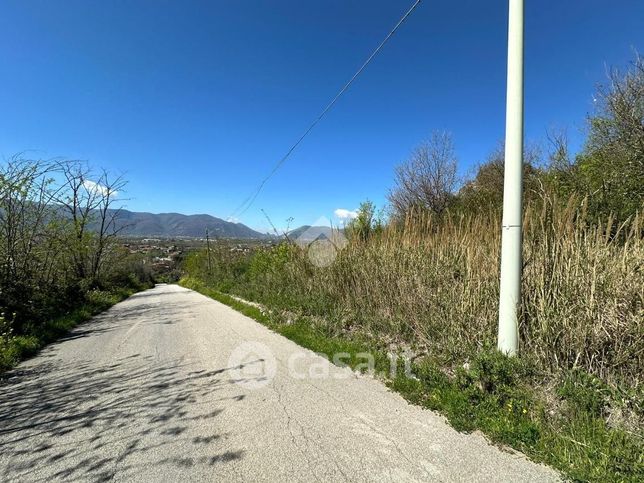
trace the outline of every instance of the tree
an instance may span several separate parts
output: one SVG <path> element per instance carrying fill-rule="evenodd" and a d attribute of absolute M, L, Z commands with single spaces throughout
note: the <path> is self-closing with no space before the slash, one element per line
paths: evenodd
<path fill-rule="evenodd" d="M 108 283 L 105 267 L 109 267 L 113 275 L 118 262 L 125 255 L 113 246 L 118 229 L 115 223 L 120 211 L 114 208 L 114 203 L 122 198 L 115 196 L 125 185 L 123 178 L 113 178 L 105 171 L 96 177 L 86 164 L 74 161 L 48 161 L 24 159 L 19 154 L 0 163 L 0 315 L 19 333 L 24 332 L 49 316 L 69 308 L 83 299 L 86 289 Z"/>
<path fill-rule="evenodd" d="M 610 72 L 608 85 L 599 87 L 595 98 L 596 104 L 595 113 L 589 117 L 589 136 L 583 151 L 576 160 L 579 187 L 589 199 L 590 208 L 592 213 L 603 216 L 611 214 L 621 219 L 631 216 L 644 205 L 644 60 L 638 55 L 625 75 L 614 69 Z"/>
<path fill-rule="evenodd" d="M 504 147 L 502 143 L 497 149 L 493 151 L 486 162 L 480 165 L 474 178 L 466 182 L 458 192 L 458 204 L 461 209 L 467 212 L 488 211 L 501 211 L 503 203 L 504 177 Z M 528 202 L 534 198 L 539 189 L 539 177 L 541 173 L 537 167 L 540 163 L 540 150 L 533 146 L 529 146 L 524 149 L 523 160 L 524 170 L 523 174 L 524 194 L 524 202 Z"/>
<path fill-rule="evenodd" d="M 346 233 L 351 237 L 355 237 L 363 241 L 368 240 L 372 233 L 377 228 L 379 221 L 375 219 L 375 205 L 370 201 L 368 200 L 361 203 L 357 211 L 357 216 L 349 222 L 346 228 Z"/>
<path fill-rule="evenodd" d="M 392 208 L 394 217 L 402 218 L 408 213 L 417 209 L 430 211 L 440 215 L 447 209 L 453 198 L 453 193 L 456 188 L 458 179 L 456 173 L 457 161 L 451 134 L 444 132 L 434 132 L 429 139 L 423 142 L 413 151 L 411 156 L 408 160 L 397 167 L 395 171 L 395 187 L 390 191 L 388 198 Z"/>
<path fill-rule="evenodd" d="M 116 195 L 125 188 L 126 181 L 121 177 L 112 178 L 105 170 L 99 175 L 95 175 L 85 163 L 78 161 L 60 161 L 57 167 L 63 178 L 63 185 L 55 199 L 69 223 L 71 235 L 68 251 L 72 259 L 78 281 L 84 280 L 91 285 L 97 284 L 108 244 L 115 238 L 119 230 L 116 223 L 121 208 L 114 209 L 114 204 L 117 200 Z"/>
<path fill-rule="evenodd" d="M 121 175 L 114 178 L 110 177 L 109 172 L 103 171 L 97 182 L 93 185 L 92 189 L 99 192 L 99 201 L 96 210 L 96 223 L 97 227 L 95 231 L 96 237 L 94 253 L 92 254 L 90 279 L 95 283 L 98 281 L 105 257 L 106 252 L 119 233 L 126 226 L 117 227 L 117 221 L 122 209 L 121 207 L 114 208 L 114 205 L 117 200 L 117 195 L 124 190 L 126 182 Z"/>
<path fill-rule="evenodd" d="M 60 227 L 53 222 L 54 214 L 51 203 L 57 189 L 53 184 L 51 177 L 55 167 L 50 163 L 38 160 L 26 160 L 18 155 L 10 158 L 0 167 L 0 309 L 10 321 L 16 316 L 24 314 L 32 315 L 36 312 L 40 300 L 48 296 L 42 288 L 47 286 L 54 278 L 55 268 L 60 260 L 60 252 L 51 249 L 60 235 Z"/>

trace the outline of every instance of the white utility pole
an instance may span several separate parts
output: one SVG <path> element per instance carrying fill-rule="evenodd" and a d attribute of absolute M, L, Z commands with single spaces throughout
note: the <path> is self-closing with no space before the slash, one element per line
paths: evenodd
<path fill-rule="evenodd" d="M 520 300 L 522 260 L 522 193 L 523 161 L 523 47 L 524 25 L 524 0 L 509 0 L 508 54 L 507 73 L 506 126 L 502 237 L 498 342 L 498 350 L 512 356 L 517 352 L 518 338 L 518 316 L 517 311 Z"/>

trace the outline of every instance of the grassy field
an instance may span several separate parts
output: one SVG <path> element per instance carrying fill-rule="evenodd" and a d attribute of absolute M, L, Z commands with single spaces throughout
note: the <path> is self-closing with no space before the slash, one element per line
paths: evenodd
<path fill-rule="evenodd" d="M 353 238 L 329 267 L 319 268 L 311 263 L 306 250 L 288 243 L 247 253 L 232 251 L 220 244 L 211 253 L 211 271 L 207 269 L 206 252 L 196 253 L 185 263 L 189 278 L 182 283 L 235 306 L 240 303 L 225 298 L 228 292 L 265 305 L 268 310 L 251 314 L 284 335 L 309 348 L 328 353 L 338 346 L 357 347 L 381 354 L 406 351 L 413 354 L 416 379 L 397 378 L 387 382 L 412 402 L 443 412 L 458 430 L 483 430 L 490 439 L 514 447 L 563 471 L 573 479 L 595 481 L 641 481 L 644 477 L 643 413 L 644 393 L 641 380 L 644 363 L 644 339 L 642 219 L 636 217 L 620 227 L 607 222 L 590 227 L 578 221 L 585 217 L 572 205 L 566 210 L 554 210 L 546 204 L 525 213 L 523 300 L 520 327 L 520 356 L 510 360 L 495 352 L 498 294 L 499 224 L 495 215 L 453 216 L 438 221 L 429 216 L 410 219 L 402 226 L 392 225 L 364 239 Z"/>

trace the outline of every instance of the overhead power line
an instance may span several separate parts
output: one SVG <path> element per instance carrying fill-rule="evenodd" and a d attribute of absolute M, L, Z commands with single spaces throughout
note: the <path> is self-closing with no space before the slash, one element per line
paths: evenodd
<path fill-rule="evenodd" d="M 370 63 L 398 29 L 418 6 L 421 0 L 416 0 L 406 13 L 404 14 L 393 28 L 350 79 L 338 92 L 323 110 L 319 116 L 312 122 L 308 128 L 290 148 L 286 153 L 275 165 L 269 173 L 261 182 L 257 187 L 235 210 L 229 217 L 232 218 L 242 215 L 250 208 L 266 184 L 280 168 L 298 146 L 321 120 L 356 79 Z"/>

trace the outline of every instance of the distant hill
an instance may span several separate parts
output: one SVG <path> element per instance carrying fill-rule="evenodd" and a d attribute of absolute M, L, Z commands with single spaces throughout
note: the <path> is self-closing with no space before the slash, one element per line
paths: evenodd
<path fill-rule="evenodd" d="M 217 238 L 259 239 L 268 237 L 268 235 L 255 231 L 243 224 L 230 222 L 207 214 L 187 215 L 176 213 L 164 213 L 156 214 L 144 212 L 135 212 L 122 209 L 118 217 L 117 228 L 121 229 L 120 234 L 127 236 L 187 237 L 205 237 L 205 232 L 207 228 L 211 236 Z"/>

